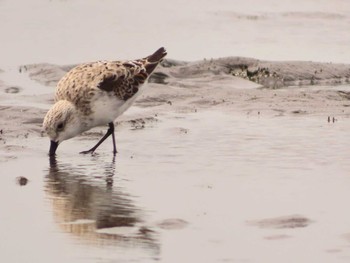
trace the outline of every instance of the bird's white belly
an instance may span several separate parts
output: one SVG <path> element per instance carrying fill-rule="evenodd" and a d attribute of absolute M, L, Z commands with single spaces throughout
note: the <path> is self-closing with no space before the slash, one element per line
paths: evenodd
<path fill-rule="evenodd" d="M 126 101 L 121 100 L 114 96 L 111 96 L 106 93 L 98 94 L 95 100 L 91 104 L 92 110 L 92 114 L 89 118 L 91 122 L 89 126 L 91 127 L 104 125 L 112 122 L 133 104 L 138 94 L 135 94 L 133 97 Z"/>

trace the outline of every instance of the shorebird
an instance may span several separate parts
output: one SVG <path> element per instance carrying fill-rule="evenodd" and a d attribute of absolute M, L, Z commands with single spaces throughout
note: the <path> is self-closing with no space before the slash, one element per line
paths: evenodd
<path fill-rule="evenodd" d="M 162 47 L 151 55 L 141 59 L 121 61 L 100 61 L 89 63 L 79 65 L 72 69 L 58 82 L 55 97 L 55 103 L 47 113 L 44 119 L 43 126 L 51 141 L 49 155 L 54 157 L 59 144 L 66 140 L 74 137 L 94 127 L 108 124 L 109 127 L 106 134 L 101 138 L 95 146 L 86 151 L 82 151 L 82 154 L 93 153 L 105 139 L 112 135 L 113 143 L 113 154 L 117 154 L 114 131 L 114 120 L 130 107 L 140 93 L 140 88 L 157 66 L 167 54 L 166 50 Z"/>

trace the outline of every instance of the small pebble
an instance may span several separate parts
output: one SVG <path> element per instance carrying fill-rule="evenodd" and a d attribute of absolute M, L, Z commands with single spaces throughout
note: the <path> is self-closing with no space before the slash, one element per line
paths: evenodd
<path fill-rule="evenodd" d="M 26 178 L 22 176 L 16 178 L 17 183 L 21 186 L 25 186 L 28 182 L 29 180 Z"/>

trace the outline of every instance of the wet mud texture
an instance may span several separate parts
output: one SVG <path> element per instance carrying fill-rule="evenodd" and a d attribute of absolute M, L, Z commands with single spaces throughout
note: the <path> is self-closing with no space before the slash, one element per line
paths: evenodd
<path fill-rule="evenodd" d="M 220 75 L 222 74 L 236 76 L 249 80 L 261 85 L 266 88 L 279 88 L 288 86 L 336 84 L 343 84 L 350 83 L 350 66 L 346 64 L 309 62 L 303 61 L 286 61 L 282 62 L 264 61 L 250 58 L 238 57 L 226 57 L 228 58 L 210 59 L 206 59 L 202 61 L 192 62 L 177 61 L 169 59 L 162 62 L 163 67 L 159 69 L 150 77 L 149 82 L 153 83 L 166 84 L 171 83 L 171 78 L 197 78 L 207 74 Z M 55 85 L 64 74 L 76 65 L 61 66 L 49 64 L 34 64 L 20 67 L 19 71 L 28 71 L 31 78 L 40 82 L 46 85 Z"/>
<path fill-rule="evenodd" d="M 168 59 L 163 61 L 161 65 L 151 77 L 140 98 L 135 102 L 135 106 L 145 109 L 133 114 L 133 108 L 116 121 L 120 128 L 131 127 L 136 130 L 151 126 L 161 117 L 170 112 L 194 113 L 201 110 L 217 110 L 235 114 L 270 115 L 280 116 L 287 115 L 322 115 L 326 121 L 333 123 L 341 116 L 348 116 L 350 104 L 350 90 L 346 88 L 350 74 L 350 65 L 341 64 L 306 62 L 271 62 L 239 57 L 223 58 L 190 62 L 179 61 Z M 26 148 L 26 143 L 19 143 L 19 139 L 29 139 L 33 136 L 38 137 L 46 136 L 42 133 L 41 126 L 42 120 L 47 110 L 53 103 L 54 87 L 61 77 L 75 65 L 62 66 L 44 63 L 20 66 L 8 79 L 7 72 L 0 73 L 0 105 L 1 131 L 0 141 L 6 151 Z M 20 85 L 16 82 L 17 78 L 23 79 Z M 2 158 L 9 158 L 6 153 Z"/>

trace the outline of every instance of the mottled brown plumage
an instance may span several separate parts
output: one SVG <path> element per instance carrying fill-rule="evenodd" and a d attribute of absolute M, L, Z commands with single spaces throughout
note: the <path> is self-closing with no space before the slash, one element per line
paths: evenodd
<path fill-rule="evenodd" d="M 55 100 L 56 101 L 63 99 L 68 100 L 78 105 L 82 105 L 86 114 L 90 114 L 86 108 L 94 95 L 103 91 L 111 92 L 113 91 L 116 97 L 122 100 L 126 101 L 136 94 L 139 90 L 140 85 L 142 85 L 153 71 L 160 61 L 166 54 L 165 50 L 161 49 L 156 52 L 156 56 L 150 56 L 143 59 L 124 61 L 99 61 L 80 65 L 74 68 L 70 71 L 58 82 Z"/>
<path fill-rule="evenodd" d="M 51 140 L 57 143 L 75 136 L 80 133 L 98 125 L 109 124 L 112 131 L 114 129 L 113 120 L 130 107 L 141 87 L 159 63 L 167 54 L 164 48 L 160 48 L 156 52 L 149 56 L 142 59 L 123 61 L 100 61 L 82 64 L 69 71 L 58 83 L 55 98 L 56 103 L 46 115 L 43 125 Z M 74 123 L 75 127 L 68 127 L 70 123 Z M 89 150 L 92 152 L 98 147 Z M 64 133 L 65 130 L 70 132 Z"/>

